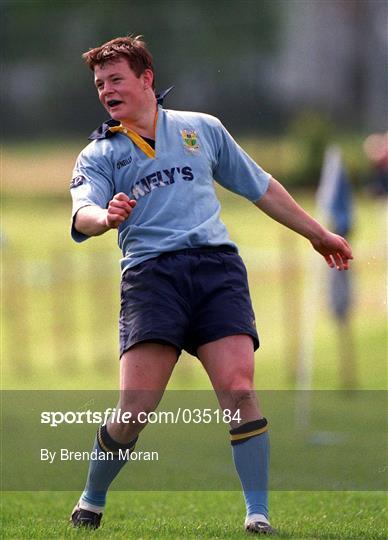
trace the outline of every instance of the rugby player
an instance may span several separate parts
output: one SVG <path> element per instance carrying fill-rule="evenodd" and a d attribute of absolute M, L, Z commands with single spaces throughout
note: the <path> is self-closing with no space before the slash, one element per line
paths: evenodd
<path fill-rule="evenodd" d="M 254 352 L 259 345 L 244 265 L 219 216 L 220 204 L 216 196 L 213 180 L 237 194 L 246 198 L 272 218 L 305 237 L 324 258 L 330 267 L 346 270 L 352 257 L 351 248 L 345 239 L 326 230 L 300 207 L 277 180 L 255 163 L 237 144 L 219 120 L 207 114 L 163 109 L 164 94 L 155 95 L 155 78 L 152 58 L 141 37 L 123 37 L 114 39 L 85 53 L 83 58 L 94 73 L 94 81 L 100 102 L 111 117 L 89 137 L 92 141 L 80 154 L 75 165 L 71 187 L 73 201 L 72 236 L 77 243 L 118 228 L 118 241 L 123 254 L 122 269 L 120 327 L 120 407 L 122 411 L 131 411 L 135 419 L 140 411 L 153 411 L 159 403 L 181 351 L 185 350 L 199 358 L 209 376 L 222 408 L 240 412 L 240 421 L 231 421 L 230 434 L 233 456 L 244 494 L 246 505 L 245 530 L 259 534 L 273 534 L 268 512 L 268 469 L 269 451 L 268 424 L 259 407 L 253 387 L 254 371 Z M 85 488 L 70 518 L 74 526 L 99 527 L 109 486 L 126 461 L 118 458 L 124 452 L 134 448 L 143 423 L 123 423 L 111 421 L 99 428 L 94 444 L 98 452 L 113 452 L 115 459 L 91 461 Z"/>

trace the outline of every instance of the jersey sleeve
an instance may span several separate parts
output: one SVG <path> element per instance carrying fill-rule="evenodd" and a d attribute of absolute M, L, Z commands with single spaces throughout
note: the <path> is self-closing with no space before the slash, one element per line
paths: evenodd
<path fill-rule="evenodd" d="M 265 171 L 240 147 L 222 124 L 218 121 L 218 129 L 216 129 L 216 158 L 213 170 L 213 177 L 218 183 L 227 189 L 248 199 L 253 202 L 258 201 L 267 190 L 271 175 Z"/>
<path fill-rule="evenodd" d="M 78 157 L 73 172 L 73 176 L 70 186 L 70 190 L 72 198 L 72 211 L 71 234 L 72 238 L 77 242 L 82 242 L 90 237 L 76 230 L 74 224 L 77 212 L 83 207 L 91 205 L 95 205 L 103 208 L 107 208 L 109 202 L 112 198 L 114 194 L 114 190 L 113 173 L 111 163 L 107 156 L 97 154 L 90 151 L 88 146 Z"/>

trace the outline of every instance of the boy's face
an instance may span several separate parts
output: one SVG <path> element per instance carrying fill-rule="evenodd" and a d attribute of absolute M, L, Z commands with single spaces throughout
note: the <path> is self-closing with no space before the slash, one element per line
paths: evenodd
<path fill-rule="evenodd" d="M 139 77 L 133 72 L 125 58 L 120 58 L 115 61 L 96 66 L 94 70 L 94 79 L 100 101 L 111 117 L 123 123 L 132 123 L 137 120 L 148 106 L 147 93 L 152 86 L 152 74 L 151 70 L 147 70 Z"/>

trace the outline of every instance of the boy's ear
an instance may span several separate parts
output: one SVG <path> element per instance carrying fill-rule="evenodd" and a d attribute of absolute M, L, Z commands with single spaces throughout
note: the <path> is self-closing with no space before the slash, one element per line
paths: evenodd
<path fill-rule="evenodd" d="M 151 69 L 147 69 L 142 73 L 144 85 L 144 89 L 151 88 L 152 88 L 153 80 L 153 73 Z"/>

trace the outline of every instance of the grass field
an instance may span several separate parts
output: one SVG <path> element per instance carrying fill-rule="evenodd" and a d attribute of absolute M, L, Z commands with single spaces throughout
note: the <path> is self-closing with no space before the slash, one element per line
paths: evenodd
<path fill-rule="evenodd" d="M 8 151 L 4 177 L 5 196 L 2 205 L 2 243 L 4 278 L 3 311 L 2 387 L 8 389 L 116 389 L 118 365 L 116 357 L 119 268 L 117 261 L 120 256 L 113 232 L 78 247 L 68 238 L 70 203 L 62 196 L 67 187 L 75 150 L 64 147 L 60 156 L 55 148 L 42 160 L 43 151 L 19 148 Z M 327 273 L 318 256 L 311 260 L 308 243 L 287 232 L 254 209 L 247 202 L 220 190 L 223 207 L 223 217 L 247 264 L 252 294 L 262 345 L 256 356 L 256 388 L 270 390 L 290 389 L 294 387 L 291 375 L 297 358 L 303 293 L 306 277 L 319 271 L 322 284 L 317 301 L 313 382 L 313 389 L 340 389 L 339 350 L 341 341 L 328 310 L 324 285 Z M 103 527 L 94 533 L 70 530 L 66 521 L 79 493 L 37 491 L 2 494 L 2 538 L 55 538 L 96 536 L 102 538 L 243 538 L 242 526 L 244 506 L 239 492 L 111 492 Z M 354 359 L 357 370 L 357 388 L 364 390 L 386 389 L 386 245 L 383 203 L 361 195 L 356 198 L 356 223 L 352 241 L 355 257 L 352 273 L 355 296 L 353 309 Z M 283 538 L 386 538 L 386 496 L 383 492 L 272 491 L 271 496 L 272 520 Z M 210 386 L 196 359 L 183 354 L 169 386 L 174 389 L 206 389 Z M 311 211 L 314 205 L 311 195 L 303 193 L 296 196 Z M 373 446 L 353 449 L 367 455 L 378 451 Z"/>
<path fill-rule="evenodd" d="M 118 370 L 117 353 L 117 315 L 119 307 L 119 253 L 114 232 L 77 246 L 69 237 L 70 202 L 59 199 L 21 198 L 10 196 L 3 202 L 3 267 L 4 271 L 3 388 L 88 388 L 91 384 L 96 388 L 115 388 Z M 287 231 L 258 212 L 248 203 L 222 190 L 223 217 L 246 262 L 262 346 L 257 354 L 256 387 L 265 389 L 292 388 L 290 374 L 297 359 L 301 331 L 300 322 L 303 311 L 303 289 L 307 277 L 319 273 L 321 287 L 312 316 L 316 316 L 314 372 L 314 388 L 325 389 L 339 388 L 339 343 L 336 329 L 327 307 L 326 281 L 328 272 L 322 259 L 309 248 L 308 242 Z M 383 203 L 360 196 L 357 200 L 355 229 L 352 239 L 355 258 L 351 272 L 354 292 L 353 325 L 355 360 L 358 373 L 357 387 L 363 389 L 383 389 L 386 382 L 386 274 L 384 208 Z M 209 388 L 208 382 L 197 361 L 184 354 L 170 382 L 173 388 Z M 296 195 L 307 208 L 313 209 L 312 198 L 303 194 Z"/>
<path fill-rule="evenodd" d="M 236 492 L 176 492 L 132 493 L 112 492 L 102 526 L 99 530 L 91 532 L 71 529 L 66 521 L 78 495 L 71 492 L 8 494 L 3 497 L 3 538 L 30 538 L 39 539 L 60 538 L 165 539 L 196 538 L 229 539 L 248 538 L 241 527 L 244 508 L 241 495 Z M 383 539 L 387 537 L 386 518 L 386 498 L 384 493 L 358 492 L 352 493 L 306 492 L 277 492 L 271 494 L 270 502 L 273 509 L 273 522 L 277 527 L 280 537 L 295 539 Z"/>

